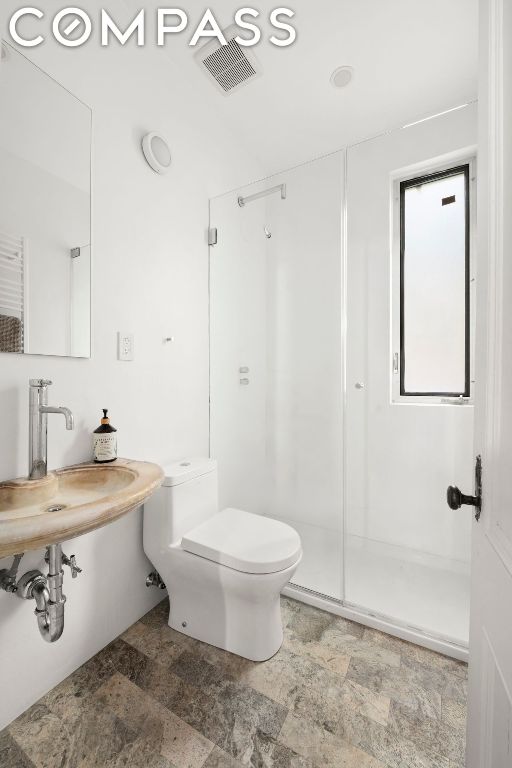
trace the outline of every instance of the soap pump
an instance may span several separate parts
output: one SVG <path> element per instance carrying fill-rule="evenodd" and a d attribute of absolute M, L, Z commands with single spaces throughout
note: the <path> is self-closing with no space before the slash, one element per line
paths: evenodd
<path fill-rule="evenodd" d="M 116 460 L 117 456 L 117 430 L 110 424 L 110 420 L 108 416 L 108 409 L 103 409 L 103 416 L 100 425 L 93 433 L 93 458 L 95 463 L 108 463 Z"/>

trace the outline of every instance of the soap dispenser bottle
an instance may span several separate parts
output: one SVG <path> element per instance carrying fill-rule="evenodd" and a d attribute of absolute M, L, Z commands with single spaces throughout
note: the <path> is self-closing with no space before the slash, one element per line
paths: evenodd
<path fill-rule="evenodd" d="M 93 458 L 95 463 L 108 463 L 116 460 L 117 456 L 117 430 L 111 425 L 107 414 L 109 409 L 103 409 L 103 416 L 99 427 L 93 432 Z"/>

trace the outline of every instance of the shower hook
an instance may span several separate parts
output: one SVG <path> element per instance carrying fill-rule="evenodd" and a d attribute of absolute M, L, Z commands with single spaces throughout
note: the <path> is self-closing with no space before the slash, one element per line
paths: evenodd
<path fill-rule="evenodd" d="M 268 227 L 266 226 L 264 226 L 264 231 L 265 235 L 269 240 L 272 236 L 272 235 Z"/>

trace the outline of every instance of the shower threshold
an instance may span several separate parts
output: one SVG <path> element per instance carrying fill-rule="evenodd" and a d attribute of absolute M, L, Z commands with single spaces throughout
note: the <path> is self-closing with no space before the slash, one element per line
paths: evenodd
<path fill-rule="evenodd" d="M 393 618 L 351 603 L 331 597 L 297 585 L 290 584 L 282 591 L 283 595 L 342 617 L 348 619 L 442 654 L 468 663 L 469 653 L 468 644 L 426 631 L 419 627 L 409 625 Z"/>

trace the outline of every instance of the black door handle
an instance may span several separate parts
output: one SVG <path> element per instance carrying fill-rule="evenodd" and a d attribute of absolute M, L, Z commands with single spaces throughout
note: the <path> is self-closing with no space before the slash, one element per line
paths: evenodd
<path fill-rule="evenodd" d="M 447 503 L 452 510 L 457 510 L 463 505 L 470 505 L 475 507 L 475 518 L 478 522 L 480 518 L 482 505 L 482 460 L 480 455 L 477 455 L 475 465 L 475 496 L 463 494 L 457 486 L 449 486 L 447 490 Z"/>
<path fill-rule="evenodd" d="M 463 505 L 469 505 L 479 507 L 480 505 L 480 497 L 467 495 L 462 493 L 458 487 L 453 486 L 449 486 L 447 490 L 447 502 L 450 508 L 454 510 L 458 509 Z"/>

